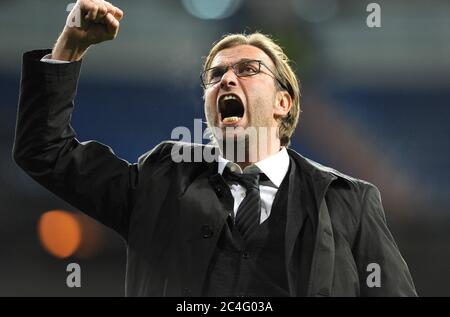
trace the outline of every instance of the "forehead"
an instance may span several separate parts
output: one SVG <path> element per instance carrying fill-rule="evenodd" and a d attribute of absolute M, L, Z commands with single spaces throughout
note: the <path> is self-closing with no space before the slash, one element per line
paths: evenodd
<path fill-rule="evenodd" d="M 224 49 L 218 52 L 212 61 L 211 66 L 212 67 L 220 65 L 228 65 L 233 64 L 243 59 L 251 59 L 260 60 L 268 66 L 274 66 L 272 61 L 266 53 L 262 50 L 254 46 L 250 45 L 240 45 L 230 48 Z"/>

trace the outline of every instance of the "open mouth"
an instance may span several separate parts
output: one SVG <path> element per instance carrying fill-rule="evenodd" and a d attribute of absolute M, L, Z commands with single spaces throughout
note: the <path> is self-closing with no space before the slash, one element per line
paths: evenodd
<path fill-rule="evenodd" d="M 222 121 L 225 124 L 234 124 L 240 121 L 244 114 L 244 108 L 243 104 L 241 100 L 237 95 L 232 94 L 228 94 L 220 97 L 218 104 L 218 106 Z"/>

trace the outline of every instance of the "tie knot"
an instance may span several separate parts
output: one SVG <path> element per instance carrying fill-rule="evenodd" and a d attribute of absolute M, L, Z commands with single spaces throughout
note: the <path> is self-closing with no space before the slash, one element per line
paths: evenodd
<path fill-rule="evenodd" d="M 226 180 L 234 181 L 239 183 L 240 184 L 248 190 L 253 188 L 254 189 L 259 190 L 259 180 L 260 174 L 258 173 L 237 173 L 233 172 L 227 167 L 223 170 L 223 175 Z"/>

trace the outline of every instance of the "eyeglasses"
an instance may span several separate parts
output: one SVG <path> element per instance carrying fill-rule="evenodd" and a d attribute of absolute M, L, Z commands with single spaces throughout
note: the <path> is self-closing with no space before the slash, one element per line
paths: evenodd
<path fill-rule="evenodd" d="M 200 76 L 203 88 L 205 89 L 209 86 L 219 82 L 230 67 L 234 70 L 233 71 L 237 77 L 246 77 L 253 76 L 261 72 L 261 65 L 265 67 L 269 71 L 271 76 L 276 79 L 283 89 L 288 91 L 287 86 L 283 84 L 269 67 L 259 60 L 243 60 L 241 61 L 229 66 L 219 66 L 210 68 L 202 72 L 201 76 Z"/>

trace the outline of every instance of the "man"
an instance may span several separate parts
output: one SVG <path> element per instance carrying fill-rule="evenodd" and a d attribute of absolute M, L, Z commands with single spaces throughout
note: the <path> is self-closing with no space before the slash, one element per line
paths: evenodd
<path fill-rule="evenodd" d="M 350 177 L 306 159 L 287 147 L 299 117 L 299 86 L 282 49 L 269 38 L 261 34 L 226 36 L 214 46 L 206 60 L 201 78 L 204 89 L 205 111 L 208 124 L 218 147 L 164 141 L 133 164 L 117 158 L 107 146 L 94 141 L 79 143 L 70 122 L 82 58 L 89 46 L 116 37 L 123 12 L 106 1 L 80 0 L 67 19 L 72 21 L 75 14 L 81 11 L 81 27 L 65 27 L 52 51 L 33 51 L 24 54 L 21 88 L 14 152 L 15 161 L 32 177 L 44 186 L 89 215 L 117 231 L 127 242 L 126 295 L 131 296 L 415 296 L 416 292 L 408 269 L 387 227 L 379 192 L 373 185 Z M 199 161 L 175 160 L 176 155 L 194 154 L 199 148 L 203 154 L 209 151 L 217 158 L 211 162 L 203 158 Z"/>

